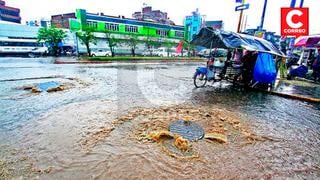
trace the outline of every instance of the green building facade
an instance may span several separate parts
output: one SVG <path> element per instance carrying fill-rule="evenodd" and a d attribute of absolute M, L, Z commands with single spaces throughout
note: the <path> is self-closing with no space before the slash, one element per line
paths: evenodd
<path fill-rule="evenodd" d="M 135 35 L 143 37 L 159 38 L 172 41 L 177 43 L 183 39 L 184 39 L 184 26 L 170 25 L 158 23 L 150 21 L 145 21 L 134 19 L 126 18 L 122 16 L 117 17 L 113 16 L 109 16 L 101 14 L 95 14 L 89 13 L 82 9 L 76 9 L 76 19 L 70 19 L 70 29 L 74 31 L 82 30 L 86 27 L 94 28 L 98 32 L 105 32 L 107 31 L 119 35 L 130 35 L 135 34 Z"/>

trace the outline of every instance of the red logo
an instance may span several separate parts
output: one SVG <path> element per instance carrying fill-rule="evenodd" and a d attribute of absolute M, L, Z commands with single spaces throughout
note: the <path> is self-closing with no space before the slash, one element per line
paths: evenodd
<path fill-rule="evenodd" d="M 281 35 L 284 36 L 293 36 L 297 37 L 302 36 L 309 35 L 309 9 L 307 8 L 281 8 Z"/>

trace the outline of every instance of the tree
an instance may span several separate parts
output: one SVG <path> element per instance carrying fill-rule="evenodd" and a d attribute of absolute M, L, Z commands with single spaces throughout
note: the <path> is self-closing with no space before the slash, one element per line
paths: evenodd
<path fill-rule="evenodd" d="M 135 34 L 131 34 L 129 38 L 129 40 L 128 38 L 125 42 L 124 40 L 123 42 L 130 47 L 132 56 L 134 57 L 135 55 L 135 51 L 139 42 L 138 36 Z"/>
<path fill-rule="evenodd" d="M 61 29 L 59 29 L 52 27 L 48 28 L 45 27 L 41 28 L 40 28 L 38 32 L 37 39 L 38 42 L 43 41 L 49 46 L 48 48 L 51 55 L 58 56 L 59 54 L 59 44 L 62 43 L 63 39 L 67 37 L 66 33 Z"/>
<path fill-rule="evenodd" d="M 96 37 L 94 35 L 94 29 L 92 28 L 84 28 L 83 31 L 77 32 L 76 35 L 82 42 L 85 45 L 89 56 L 91 56 L 91 54 L 90 43 L 94 43 L 95 45 L 96 41 Z"/>
<path fill-rule="evenodd" d="M 150 53 L 150 56 L 152 56 L 152 52 L 151 49 L 154 45 L 155 47 L 155 43 L 152 39 L 148 31 L 147 37 L 144 42 L 145 42 L 145 44 L 147 48 Z"/>
<path fill-rule="evenodd" d="M 163 45 L 166 49 L 167 53 L 167 57 L 169 57 L 169 53 L 171 48 L 176 44 L 171 42 L 168 40 L 166 38 L 163 44 Z"/>
<path fill-rule="evenodd" d="M 188 53 L 188 57 L 189 56 L 191 55 L 190 51 L 194 52 L 192 53 L 194 56 L 195 52 L 195 46 L 194 45 L 190 43 L 191 42 L 186 39 L 184 39 L 183 42 L 183 49 L 187 49 Z"/>
<path fill-rule="evenodd" d="M 119 42 L 118 38 L 117 40 L 114 36 L 112 36 L 110 31 L 105 31 L 105 34 L 107 42 L 111 52 L 113 58 L 115 56 L 114 49 L 118 44 Z"/>

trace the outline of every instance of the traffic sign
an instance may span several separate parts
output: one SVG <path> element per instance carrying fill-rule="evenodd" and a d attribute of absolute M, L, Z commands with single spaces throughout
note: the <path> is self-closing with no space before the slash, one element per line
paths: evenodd
<path fill-rule="evenodd" d="M 237 11 L 249 9 L 249 4 L 242 4 L 244 5 L 240 5 L 235 7 L 235 11 Z"/>

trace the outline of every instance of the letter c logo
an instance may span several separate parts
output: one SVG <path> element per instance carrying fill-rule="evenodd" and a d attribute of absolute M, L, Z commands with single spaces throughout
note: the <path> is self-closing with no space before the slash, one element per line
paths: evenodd
<path fill-rule="evenodd" d="M 292 17 L 296 15 L 300 17 L 303 13 L 299 10 L 292 10 L 287 14 L 286 19 L 286 21 L 288 25 L 292 28 L 299 28 L 303 26 L 303 23 L 299 22 L 298 23 L 294 23 L 292 20 Z"/>

